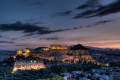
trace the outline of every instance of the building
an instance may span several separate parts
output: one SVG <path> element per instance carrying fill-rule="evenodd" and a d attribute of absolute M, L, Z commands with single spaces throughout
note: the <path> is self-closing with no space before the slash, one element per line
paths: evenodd
<path fill-rule="evenodd" d="M 23 56 L 28 57 L 30 52 L 31 52 L 30 49 L 22 49 L 24 50 L 19 50 L 17 51 L 17 55 L 25 55 Z"/>
<path fill-rule="evenodd" d="M 49 48 L 42 48 L 43 51 L 47 51 L 51 49 Z"/>
<path fill-rule="evenodd" d="M 58 49 L 60 50 L 61 49 L 66 49 L 67 51 L 68 47 L 67 45 L 58 45 L 54 44 L 49 47 L 53 50 Z"/>
<path fill-rule="evenodd" d="M 46 68 L 43 62 L 43 61 L 38 60 L 34 60 L 30 59 L 32 60 L 28 59 L 30 60 L 26 59 L 24 60 L 16 60 L 16 63 L 15 61 L 13 72 L 15 72 L 17 70 L 26 70 L 37 69 Z"/>

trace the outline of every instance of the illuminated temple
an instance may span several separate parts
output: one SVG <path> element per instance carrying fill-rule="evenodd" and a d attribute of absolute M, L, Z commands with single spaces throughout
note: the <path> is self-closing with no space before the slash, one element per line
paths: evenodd
<path fill-rule="evenodd" d="M 19 69 L 21 70 L 25 70 L 36 69 L 46 68 L 45 64 L 44 66 L 44 61 L 47 61 L 45 60 L 50 61 L 56 62 L 71 63 L 78 63 L 79 61 L 82 62 L 86 61 L 94 63 L 94 64 L 103 65 L 107 66 L 109 64 L 103 64 L 99 62 L 95 61 L 97 60 L 92 59 L 91 55 L 89 53 L 88 49 L 82 46 L 83 45 L 78 45 L 74 46 L 69 49 L 68 50 L 68 46 L 66 45 L 59 45 L 53 44 L 55 45 L 51 45 L 50 48 L 45 47 L 38 49 L 30 49 L 18 50 L 16 55 L 14 56 L 13 56 L 16 60 L 14 67 L 14 70 L 12 71 L 15 71 Z"/>

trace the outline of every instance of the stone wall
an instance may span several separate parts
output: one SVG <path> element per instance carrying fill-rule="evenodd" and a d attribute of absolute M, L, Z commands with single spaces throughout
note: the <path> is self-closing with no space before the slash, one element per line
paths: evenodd
<path fill-rule="evenodd" d="M 13 71 L 15 71 L 19 69 L 20 70 L 26 70 L 37 69 L 46 68 L 43 62 L 44 61 L 34 60 L 17 60 L 14 65 L 14 67 Z"/>

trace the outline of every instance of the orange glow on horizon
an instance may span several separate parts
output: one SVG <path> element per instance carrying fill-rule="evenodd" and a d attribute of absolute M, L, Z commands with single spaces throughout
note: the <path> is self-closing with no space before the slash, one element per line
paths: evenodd
<path fill-rule="evenodd" d="M 96 45 L 97 46 L 93 45 L 89 45 L 92 47 L 101 48 L 109 48 L 116 49 L 120 49 L 120 45 L 98 45 L 100 46 Z"/>

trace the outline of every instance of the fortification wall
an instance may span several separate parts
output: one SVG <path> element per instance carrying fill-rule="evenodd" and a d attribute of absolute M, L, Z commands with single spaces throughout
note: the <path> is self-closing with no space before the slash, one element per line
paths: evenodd
<path fill-rule="evenodd" d="M 37 69 L 46 68 L 43 62 L 41 61 L 37 61 L 39 62 L 33 61 L 34 62 L 27 60 L 20 60 L 15 62 L 13 72 L 19 69 L 20 70 L 26 70 Z"/>
<path fill-rule="evenodd" d="M 65 55 L 63 54 L 67 54 L 80 55 L 89 55 L 89 51 L 87 50 L 49 50 L 47 51 L 39 51 L 38 55 L 39 54 L 50 54 L 55 53 Z M 32 53 L 30 54 L 32 54 L 36 53 L 34 52 Z"/>

